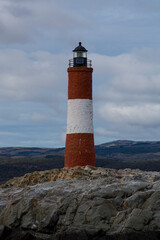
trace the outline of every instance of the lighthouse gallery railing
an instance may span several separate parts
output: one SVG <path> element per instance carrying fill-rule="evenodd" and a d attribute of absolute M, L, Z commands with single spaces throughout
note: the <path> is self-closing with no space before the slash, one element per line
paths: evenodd
<path fill-rule="evenodd" d="M 69 67 L 74 67 L 74 63 L 73 59 L 70 59 L 69 62 Z M 92 61 L 88 59 L 87 60 L 87 67 L 92 67 Z"/>

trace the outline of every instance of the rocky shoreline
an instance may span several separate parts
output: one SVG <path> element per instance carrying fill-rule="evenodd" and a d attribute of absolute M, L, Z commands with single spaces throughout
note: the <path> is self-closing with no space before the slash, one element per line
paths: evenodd
<path fill-rule="evenodd" d="M 7 240 L 34 239 L 38 240 L 53 239 L 57 240 L 70 239 L 93 240 L 118 239 L 128 240 L 137 239 L 160 239 L 160 172 L 145 172 L 138 170 L 133 170 L 129 169 L 119 170 L 101 168 L 87 167 L 78 167 L 70 170 L 62 169 L 57 169 L 27 174 L 22 177 L 12 179 L 5 184 L 0 186 L 0 239 Z"/>

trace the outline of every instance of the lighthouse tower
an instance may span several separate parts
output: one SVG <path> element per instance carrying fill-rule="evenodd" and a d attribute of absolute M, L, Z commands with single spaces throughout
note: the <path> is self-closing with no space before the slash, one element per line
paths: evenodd
<path fill-rule="evenodd" d="M 93 118 L 92 95 L 92 75 L 93 69 L 91 66 L 91 60 L 87 60 L 87 51 L 81 44 L 79 41 L 79 46 L 73 50 L 73 59 L 69 60 L 68 77 L 68 104 L 67 127 L 66 143 L 65 156 L 65 168 L 71 168 L 77 166 L 81 166 L 90 165 L 95 166 L 95 154 L 94 145 L 93 122 Z"/>

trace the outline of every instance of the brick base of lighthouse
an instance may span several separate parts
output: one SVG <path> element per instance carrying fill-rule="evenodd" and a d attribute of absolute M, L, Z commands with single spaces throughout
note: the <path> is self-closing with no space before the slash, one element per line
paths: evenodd
<path fill-rule="evenodd" d="M 67 134 L 66 138 L 66 142 L 65 161 L 65 168 L 69 168 L 77 166 L 77 165 L 80 166 L 90 165 L 95 166 L 95 159 L 94 142 L 94 138 L 93 134 L 89 133 L 76 133 L 74 134 Z"/>

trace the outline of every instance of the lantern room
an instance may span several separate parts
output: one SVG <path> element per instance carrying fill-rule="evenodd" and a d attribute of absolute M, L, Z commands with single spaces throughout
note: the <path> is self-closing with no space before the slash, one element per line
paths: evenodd
<path fill-rule="evenodd" d="M 87 53 L 88 51 L 82 46 L 81 42 L 79 42 L 79 46 L 74 49 L 73 52 L 73 66 L 76 67 L 80 67 L 84 66 L 87 67 Z"/>

